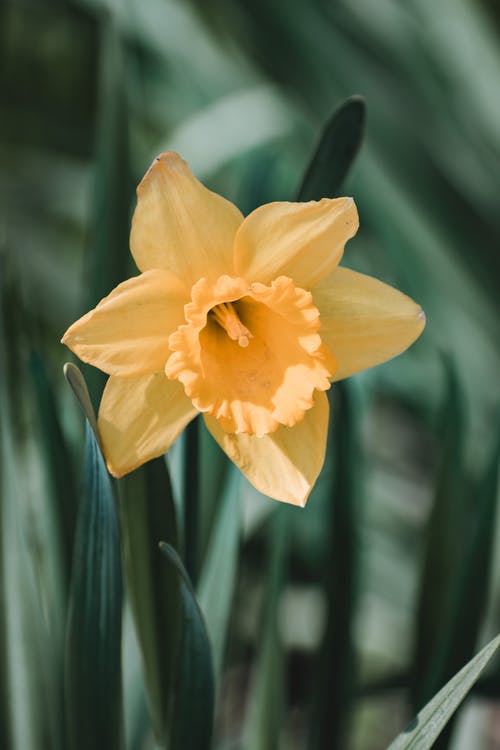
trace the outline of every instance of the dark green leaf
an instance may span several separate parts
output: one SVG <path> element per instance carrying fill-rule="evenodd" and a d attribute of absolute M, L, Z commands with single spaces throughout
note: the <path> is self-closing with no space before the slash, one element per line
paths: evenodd
<path fill-rule="evenodd" d="M 330 446 L 333 440 L 334 457 L 331 514 L 325 521 L 328 525 L 328 558 L 325 563 L 327 575 L 324 585 L 327 601 L 326 625 L 318 652 L 314 679 L 309 744 L 311 750 L 343 746 L 348 735 L 350 702 L 355 679 L 355 653 L 353 639 L 354 617 L 357 583 L 357 536 L 360 481 L 362 470 L 356 425 L 358 421 L 354 385 L 345 381 L 337 384 L 333 390 L 332 413 L 333 428 L 330 432 Z"/>
<path fill-rule="evenodd" d="M 456 576 L 448 623 L 442 631 L 438 661 L 436 665 L 436 682 L 438 686 L 458 670 L 462 664 L 468 660 L 474 652 L 486 611 L 491 580 L 497 509 L 497 497 L 500 451 L 500 433 L 485 472 L 472 495 L 473 515 L 469 525 L 469 538 L 463 548 L 463 555 Z M 436 746 L 442 750 L 448 746 L 455 723 L 451 722 L 447 727 Z"/>
<path fill-rule="evenodd" d="M 420 584 L 420 589 L 417 613 L 414 663 L 415 667 L 413 694 L 413 707 L 415 711 L 432 697 L 439 688 L 456 670 L 446 674 L 438 673 L 436 666 L 441 658 L 440 651 L 444 644 L 438 637 L 448 620 L 451 604 L 451 592 L 457 576 L 457 568 L 463 554 L 463 533 L 465 529 L 464 486 L 464 447 L 465 425 L 464 409 L 465 397 L 453 363 L 446 358 L 445 362 L 446 382 L 446 400 L 444 406 L 440 433 L 443 449 L 434 502 L 427 524 L 425 536 L 425 549 Z"/>
<path fill-rule="evenodd" d="M 199 482 L 203 490 L 199 510 L 200 517 L 199 522 L 199 547 L 200 561 L 204 560 L 211 537 L 213 527 L 218 511 L 222 495 L 224 493 L 231 463 L 211 435 L 205 425 L 203 420 L 199 420 Z"/>
<path fill-rule="evenodd" d="M 77 484 L 71 459 L 60 422 L 54 392 L 43 361 L 37 353 L 33 352 L 30 359 L 30 365 L 40 425 L 41 448 L 43 453 L 51 487 L 52 510 L 58 529 L 63 560 L 62 570 L 68 587 L 75 532 L 77 505 Z"/>
<path fill-rule="evenodd" d="M 120 511 L 123 545 L 123 559 L 129 597 L 142 658 L 145 682 L 152 721 L 157 741 L 161 747 L 165 747 L 168 735 L 180 632 L 180 596 L 178 574 L 169 566 L 165 566 L 158 547 L 160 540 L 165 539 L 173 545 L 177 544 L 176 520 L 169 475 L 163 458 L 157 458 L 120 480 Z"/>
<path fill-rule="evenodd" d="M 84 492 L 78 519 L 70 592 L 66 652 L 66 703 L 68 718 L 69 744 L 71 750 L 87 750 L 94 747 L 116 750 L 122 747 L 121 642 L 122 588 L 119 525 L 111 481 L 94 434 L 87 421 L 84 476 Z"/>
<path fill-rule="evenodd" d="M 85 308 L 92 307 L 126 277 L 130 258 L 129 252 L 130 208 L 133 195 L 133 183 L 130 166 L 128 121 L 129 117 L 125 74 L 126 64 L 120 34 L 111 14 L 101 24 L 99 97 L 102 105 L 99 111 L 96 136 L 96 168 L 94 188 L 92 192 L 92 228 L 87 258 L 88 297 Z"/>
<path fill-rule="evenodd" d="M 5 488 L 5 481 L 4 450 L 0 450 L 0 457 L 0 581 L 0 747 L 10 748 L 10 728 L 8 674 L 6 669 L 8 649 L 6 609 L 6 596 L 4 562 L 4 519 L 6 495 Z M 3 448 L 3 443 L 6 438 L 5 431 L 5 422 L 0 423 L 0 447 Z M 0 353 L 2 353 L 2 345 L 0 341 Z"/>
<path fill-rule="evenodd" d="M 3 2 L 0 7 L 0 46 L 2 50 L 2 65 L 0 69 L 0 104 L 2 111 L 0 126 L 0 137 L 7 142 L 50 149 L 77 157 L 88 156 L 91 150 L 96 104 L 97 25 L 95 16 L 91 11 L 76 3 L 38 3 L 28 2 Z"/>
<path fill-rule="evenodd" d="M 205 619 L 212 646 L 214 672 L 217 679 L 221 671 L 231 611 L 231 606 L 235 583 L 238 557 L 241 517 L 237 486 L 240 480 L 237 472 L 230 472 L 219 505 L 213 528 L 208 550 L 202 570 L 198 590 L 198 596 Z"/>
<path fill-rule="evenodd" d="M 96 157 L 95 180 L 92 192 L 91 227 L 86 256 L 86 298 L 84 302 L 84 312 L 93 307 L 115 287 L 127 277 L 130 260 L 129 246 L 130 210 L 133 194 L 133 180 L 131 174 L 130 160 L 128 95 L 125 75 L 126 61 L 121 36 L 111 13 L 101 24 L 100 50 L 99 95 L 100 103 L 96 132 Z M 88 375 L 89 388 L 93 398 L 98 399 L 104 383 L 104 376 L 98 370 L 89 368 Z"/>
<path fill-rule="evenodd" d="M 279 744 L 279 739 L 283 726 L 285 702 L 285 661 L 282 641 L 278 626 L 279 621 L 278 608 L 286 578 L 288 557 L 290 509 L 282 506 L 275 510 L 270 525 L 268 543 L 268 567 L 266 595 L 262 617 L 257 658 L 252 676 L 243 736 L 243 746 L 245 750 L 274 750 Z"/>
<path fill-rule="evenodd" d="M 497 650 L 500 645 L 500 636 L 497 636 L 452 678 L 412 721 L 390 746 L 387 750 L 429 750 L 459 705 L 463 700 Z"/>
<path fill-rule="evenodd" d="M 161 543 L 160 548 L 179 575 L 183 607 L 183 616 L 182 639 L 179 664 L 179 671 L 172 726 L 171 745 L 172 750 L 210 750 L 212 736 L 214 705 L 214 681 L 210 645 L 205 624 L 188 575 L 178 554 L 169 544 Z"/>
<path fill-rule="evenodd" d="M 343 102 L 335 111 L 325 126 L 318 145 L 304 175 L 297 197 L 299 201 L 319 200 L 324 197 L 336 197 L 361 145 L 363 137 L 366 117 L 366 106 L 363 98 L 359 96 L 352 96 Z"/>

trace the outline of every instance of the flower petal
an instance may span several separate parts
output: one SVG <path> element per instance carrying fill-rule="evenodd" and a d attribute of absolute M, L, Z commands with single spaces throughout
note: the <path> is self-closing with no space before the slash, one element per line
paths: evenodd
<path fill-rule="evenodd" d="M 314 407 L 306 412 L 304 418 L 293 427 L 280 426 L 275 432 L 261 437 L 244 434 L 229 434 L 223 431 L 214 417 L 205 416 L 205 422 L 212 435 L 229 457 L 259 491 L 275 499 L 304 507 L 324 462 L 328 425 L 329 404 L 324 392 L 316 392 Z"/>
<path fill-rule="evenodd" d="M 140 270 L 144 271 L 153 268 L 161 268 L 173 271 L 190 287 L 201 277 L 215 278 L 223 274 L 233 272 L 232 247 L 235 234 L 243 219 L 241 212 L 227 200 L 206 188 L 192 175 L 186 162 L 173 152 L 166 152 L 155 159 L 137 189 L 138 203 L 133 217 L 130 242 L 133 256 Z"/>
<path fill-rule="evenodd" d="M 156 372 L 163 368 L 169 356 L 168 337 L 184 320 L 183 307 L 189 298 L 188 290 L 173 274 L 162 270 L 152 270 L 124 282 L 117 287 L 92 310 L 73 324 L 67 331 L 62 340 L 80 359 L 97 367 L 109 374 L 125 377 Z"/>
<path fill-rule="evenodd" d="M 188 396 L 200 411 L 215 416 L 225 432 L 262 435 L 274 431 L 280 424 L 292 426 L 303 418 L 304 412 L 313 406 L 313 391 L 328 389 L 336 364 L 327 348 L 323 346 L 318 330 L 320 326 L 319 311 L 313 306 L 311 293 L 296 287 L 288 277 L 280 277 L 267 286 L 257 282 L 249 285 L 244 279 L 222 276 L 212 285 L 202 278 L 192 289 L 192 302 L 185 307 L 186 325 L 179 327 L 169 339 L 171 354 L 165 370 L 168 377 L 180 379 Z M 230 336 L 213 313 L 222 308 L 228 316 L 227 302 L 231 304 L 233 322 L 248 334 L 243 345 Z"/>
<path fill-rule="evenodd" d="M 166 452 L 184 428 L 198 413 L 186 396 L 181 385 L 176 381 L 169 381 L 163 372 L 135 378 L 110 377 L 103 392 L 98 418 L 98 426 L 105 456 L 110 473 L 117 477 L 122 476 L 151 459 L 161 455 Z"/>
<path fill-rule="evenodd" d="M 257 208 L 246 218 L 236 234 L 235 243 L 235 272 L 249 281 L 268 282 L 280 275 L 290 276 L 297 286 L 308 289 L 325 277 L 335 268 L 342 256 L 345 244 L 357 231 L 359 224 L 357 210 L 352 198 L 342 198 L 332 199 L 324 198 L 318 202 L 299 203 L 275 202 Z"/>
<path fill-rule="evenodd" d="M 334 380 L 341 379 L 390 359 L 401 353 L 417 339 L 425 325 L 425 315 L 420 306 L 407 296 L 395 289 L 369 276 L 339 266 L 327 279 L 313 289 L 314 303 L 320 311 L 321 328 L 320 333 L 323 342 L 330 348 L 338 363 L 338 369 L 335 373 Z"/>

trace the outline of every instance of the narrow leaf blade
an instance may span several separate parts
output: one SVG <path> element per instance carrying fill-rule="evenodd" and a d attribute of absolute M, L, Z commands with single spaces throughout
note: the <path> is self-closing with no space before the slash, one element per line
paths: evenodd
<path fill-rule="evenodd" d="M 95 436 L 87 422 L 83 498 L 78 518 L 68 614 L 66 654 L 66 701 L 68 716 L 69 742 L 71 750 L 86 750 L 90 747 L 105 747 L 111 750 L 118 750 L 122 744 L 121 671 L 121 630 L 122 590 L 119 527 L 111 483 Z"/>
<path fill-rule="evenodd" d="M 175 512 L 169 475 L 163 458 L 157 458 L 120 480 L 120 514 L 123 543 L 123 558 L 128 592 L 141 654 L 150 713 L 157 741 L 161 746 L 165 745 L 168 734 L 180 628 L 181 604 L 178 576 L 171 568 L 165 566 L 158 545 L 161 539 L 166 539 L 173 545 L 177 544 L 177 534 Z"/>
<path fill-rule="evenodd" d="M 268 582 L 263 612 L 257 659 L 253 672 L 243 733 L 243 750 L 257 750 L 277 748 L 283 725 L 285 702 L 285 656 L 281 635 L 279 631 L 279 605 L 286 578 L 286 572 L 288 560 L 290 509 L 281 507 L 274 511 L 270 526 L 269 545 Z"/>
<path fill-rule="evenodd" d="M 355 651 L 353 637 L 358 572 L 357 545 L 358 512 L 361 474 L 359 442 L 356 427 L 357 422 L 356 393 L 354 385 L 348 382 L 342 382 L 337 385 L 333 394 L 333 429 L 330 433 L 334 447 L 334 462 L 332 486 L 331 516 L 324 521 L 328 524 L 328 558 L 325 565 L 326 578 L 324 583 L 327 605 L 326 625 L 317 655 L 308 750 L 320 750 L 325 747 L 340 747 L 345 744 L 348 733 L 353 686 L 356 676 Z M 341 425 L 337 431 L 335 425 Z"/>
<path fill-rule="evenodd" d="M 62 556 L 64 561 L 64 575 L 69 576 L 74 541 L 77 505 L 77 484 L 70 455 L 60 422 L 54 391 L 43 360 L 37 353 L 33 352 L 30 359 L 30 369 L 40 425 L 41 445 L 51 485 L 51 495 L 53 512 L 58 526 Z"/>
<path fill-rule="evenodd" d="M 324 197 L 333 197 L 337 196 L 344 180 L 360 148 L 364 133 L 366 114 L 366 106 L 364 100 L 361 96 L 352 96 L 344 101 L 334 112 L 324 129 L 318 145 L 306 170 L 297 197 L 297 201 L 319 200 Z"/>
<path fill-rule="evenodd" d="M 209 546 L 198 588 L 198 596 L 212 644 L 214 671 L 216 679 L 221 672 L 236 576 L 240 533 L 240 508 L 236 489 L 239 478 L 235 472 L 230 472 L 215 521 Z"/>
<path fill-rule="evenodd" d="M 399 735 L 389 747 L 388 750 L 429 750 L 459 705 L 465 697 L 497 650 L 500 645 L 500 636 L 497 636 L 450 680 L 422 710 L 415 718 L 404 732 Z"/>
<path fill-rule="evenodd" d="M 161 543 L 160 548 L 179 575 L 183 608 L 183 630 L 179 666 L 178 687 L 175 699 L 171 739 L 171 750 L 210 750 L 212 736 L 214 705 L 214 681 L 210 645 L 205 624 L 188 575 L 177 553 L 169 544 Z"/>

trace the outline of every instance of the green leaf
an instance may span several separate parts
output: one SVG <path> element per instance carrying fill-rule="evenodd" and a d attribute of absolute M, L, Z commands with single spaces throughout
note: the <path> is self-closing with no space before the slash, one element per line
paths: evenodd
<path fill-rule="evenodd" d="M 103 15 L 100 27 L 99 72 L 98 94 L 100 103 L 96 125 L 96 137 L 94 183 L 91 192 L 92 201 L 89 240 L 85 257 L 86 295 L 84 302 L 84 312 L 93 307 L 128 275 L 130 260 L 129 246 L 130 210 L 134 192 L 134 181 L 131 175 L 129 125 L 130 118 L 126 77 L 127 63 L 122 38 L 113 13 Z M 104 375 L 95 368 L 88 368 L 89 388 L 93 398 L 98 399 L 104 383 Z"/>
<path fill-rule="evenodd" d="M 275 510 L 271 520 L 268 543 L 269 556 L 266 598 L 264 605 L 259 643 L 259 649 L 252 677 L 243 732 L 243 750 L 275 750 L 279 745 L 279 740 L 282 729 L 285 703 L 285 661 L 282 642 L 278 627 L 278 607 L 285 582 L 288 557 L 290 508 L 280 507 Z"/>
<path fill-rule="evenodd" d="M 486 646 L 447 683 L 410 723 L 405 731 L 399 735 L 387 750 L 429 750 L 459 705 L 463 700 L 497 650 L 500 645 L 500 636 L 497 636 Z"/>
<path fill-rule="evenodd" d="M 199 473 L 200 468 L 199 463 L 199 419 L 193 419 L 184 431 L 184 495 L 183 499 L 184 519 L 184 554 L 187 571 L 195 586 L 198 579 L 200 560 L 200 511 L 199 507 L 200 499 Z"/>
<path fill-rule="evenodd" d="M 472 495 L 473 513 L 468 526 L 468 538 L 463 547 L 463 551 L 452 592 L 452 598 L 448 622 L 441 632 L 439 657 L 434 671 L 441 684 L 472 656 L 486 612 L 490 587 L 494 549 L 497 507 L 497 497 L 500 451 L 500 433 L 485 471 Z M 450 723 L 441 737 L 438 744 L 440 749 L 448 747 L 454 723 Z"/>
<path fill-rule="evenodd" d="M 84 475 L 84 491 L 78 519 L 69 603 L 66 652 L 66 702 L 68 717 L 69 743 L 71 750 L 87 750 L 92 747 L 116 750 L 122 747 L 121 642 L 122 589 L 119 525 L 111 481 L 94 434 L 87 421 Z"/>
<path fill-rule="evenodd" d="M 232 464 L 207 429 L 203 420 L 199 420 L 199 482 L 203 490 L 203 494 L 199 509 L 200 516 L 199 523 L 200 527 L 199 542 L 199 548 L 200 560 L 204 560 L 208 550 L 214 524 L 229 475 L 229 468 Z"/>
<path fill-rule="evenodd" d="M 339 192 L 343 182 L 360 148 L 364 133 L 366 114 L 366 108 L 364 100 L 361 96 L 352 96 L 344 101 L 327 122 L 312 158 L 305 172 L 298 194 L 297 201 L 319 200 L 324 197 L 335 197 Z"/>
<path fill-rule="evenodd" d="M 172 698 L 180 633 L 181 604 L 178 577 L 175 571 L 165 565 L 158 547 L 159 541 L 163 539 L 174 545 L 178 544 L 175 513 L 169 474 L 163 457 L 148 463 L 120 480 L 120 512 L 123 546 L 123 560 L 129 597 L 140 649 L 150 712 L 157 742 L 162 748 L 166 745 L 171 718 Z"/>
<path fill-rule="evenodd" d="M 21 145 L 79 158 L 88 157 L 91 150 L 93 123 L 96 107 L 95 85 L 96 73 L 96 48 L 97 26 L 95 12 L 77 4 L 67 3 L 56 6 L 51 4 L 31 2 L 24 3 L 4 2 L 0 7 L 0 43 L 2 50 L 2 74 L 0 78 L 0 92 L 2 100 L 2 116 L 0 124 L 0 137 L 2 141 Z M 16 76 L 8 76 L 7 70 L 16 70 Z"/>
<path fill-rule="evenodd" d="M 349 710 L 355 678 L 355 652 L 353 640 L 354 619 L 357 585 L 357 542 L 358 512 L 361 472 L 359 443 L 356 426 L 358 420 L 355 385 L 347 381 L 336 384 L 332 394 L 332 419 L 333 427 L 330 431 L 329 446 L 333 446 L 334 456 L 332 479 L 332 496 L 330 515 L 325 518 L 328 530 L 327 544 L 328 554 L 324 567 L 327 574 L 324 583 L 327 604 L 326 625 L 316 658 L 314 686 L 308 747 L 312 750 L 344 746 L 348 734 Z"/>
<path fill-rule="evenodd" d="M 215 520 L 207 554 L 204 563 L 198 588 L 198 596 L 211 640 L 215 679 L 220 676 L 231 612 L 231 606 L 236 578 L 241 522 L 241 513 L 237 489 L 240 478 L 236 472 L 229 472 L 226 484 Z"/>
<path fill-rule="evenodd" d="M 211 747 L 214 707 L 214 681 L 210 645 L 205 624 L 188 575 L 179 556 L 171 545 L 161 542 L 160 548 L 179 575 L 183 607 L 183 626 L 179 665 L 178 684 L 175 699 L 170 747 L 174 750 L 207 750 Z"/>
<path fill-rule="evenodd" d="M 64 366 L 64 374 L 93 432 L 97 442 L 99 443 L 99 436 L 96 417 L 85 379 L 77 366 L 72 363 L 66 363 Z"/>
<path fill-rule="evenodd" d="M 446 640 L 438 638 L 449 621 L 452 589 L 457 578 L 457 569 L 463 554 L 463 536 L 465 529 L 464 482 L 464 455 L 465 421 L 464 408 L 465 396 L 452 360 L 445 359 L 446 395 L 441 421 L 440 435 L 443 448 L 433 505 L 427 523 L 424 544 L 424 553 L 417 610 L 414 664 L 413 707 L 415 711 L 425 703 L 456 670 L 444 674 L 436 667 L 441 660 L 440 652 Z M 464 662 L 472 655 L 471 651 L 460 663 Z"/>
<path fill-rule="evenodd" d="M 30 358 L 30 366 L 40 426 L 41 448 L 48 474 L 51 487 L 52 510 L 57 528 L 63 561 L 61 566 L 67 590 L 72 557 L 75 532 L 77 507 L 77 484 L 69 451 L 60 423 L 54 391 L 42 359 L 35 351 Z"/>

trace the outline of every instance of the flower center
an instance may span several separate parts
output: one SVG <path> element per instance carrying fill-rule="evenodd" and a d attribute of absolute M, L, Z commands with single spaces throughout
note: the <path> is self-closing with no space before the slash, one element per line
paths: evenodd
<path fill-rule="evenodd" d="M 228 433 L 242 433 L 260 436 L 271 433 L 281 425 L 292 426 L 303 418 L 306 411 L 313 406 L 315 390 L 326 391 L 337 366 L 330 350 L 321 342 L 319 312 L 314 305 L 310 292 L 295 286 L 289 277 L 279 277 L 268 286 L 261 283 L 249 283 L 243 278 L 222 276 L 212 283 L 202 277 L 191 290 L 192 301 L 185 306 L 185 322 L 169 338 L 170 355 L 165 370 L 168 377 L 182 382 L 187 395 L 198 410 L 216 418 L 221 428 Z"/>
<path fill-rule="evenodd" d="M 230 339 L 237 341 L 240 347 L 245 348 L 249 346 L 249 340 L 254 337 L 247 327 L 243 325 L 232 302 L 223 302 L 211 309 L 209 313 L 226 332 Z"/>

